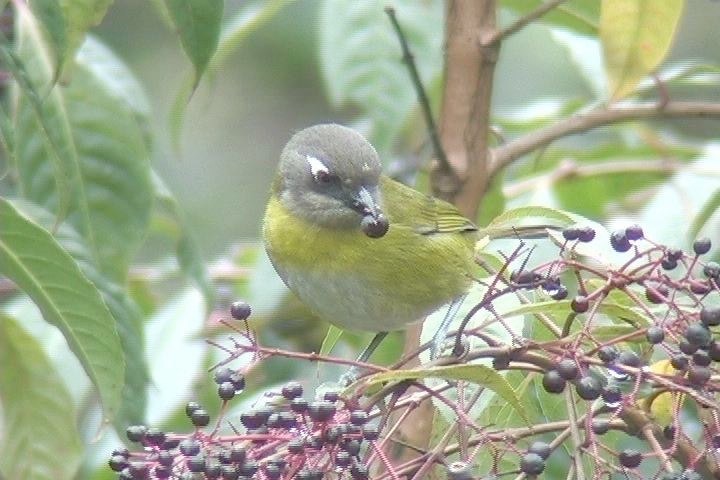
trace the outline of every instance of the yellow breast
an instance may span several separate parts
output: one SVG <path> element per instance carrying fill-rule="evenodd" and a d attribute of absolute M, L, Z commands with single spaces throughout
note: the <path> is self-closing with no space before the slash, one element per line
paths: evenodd
<path fill-rule="evenodd" d="M 420 233 L 416 227 L 400 221 L 401 215 L 393 215 L 393 210 L 383 209 L 388 215 L 390 226 L 388 233 L 380 238 L 369 238 L 358 229 L 337 229 L 321 228 L 293 216 L 274 195 L 268 203 L 263 226 L 263 237 L 268 254 L 279 275 L 295 294 L 322 318 L 345 329 L 379 331 L 401 329 L 461 295 L 469 287 L 473 263 L 472 256 L 473 235 L 468 232 L 452 232 Z"/>

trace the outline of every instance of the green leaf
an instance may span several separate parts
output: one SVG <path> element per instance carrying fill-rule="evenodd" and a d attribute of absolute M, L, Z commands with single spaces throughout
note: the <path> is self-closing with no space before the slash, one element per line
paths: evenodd
<path fill-rule="evenodd" d="M 609 80 L 611 100 L 619 100 L 631 94 L 639 82 L 647 75 L 653 72 L 662 62 L 670 49 L 682 11 L 684 0 L 603 0 L 600 18 L 600 36 L 603 47 L 606 73 Z"/>
<path fill-rule="evenodd" d="M 46 111 L 57 114 L 44 117 L 52 132 L 61 132 L 66 145 L 62 169 L 71 172 L 72 188 L 70 192 L 69 220 L 85 239 L 97 264 L 102 271 L 121 283 L 125 280 L 130 263 L 147 230 L 152 202 L 149 160 L 149 143 L 145 120 L 147 113 L 139 87 L 130 73 L 110 51 L 94 40 L 88 40 L 78 53 L 76 67 L 71 83 L 63 89 L 53 88 Z M 59 203 L 59 188 L 48 163 L 50 147 L 38 133 L 40 125 L 25 95 L 20 96 L 15 117 L 18 172 L 23 195 L 39 205 L 54 211 Z M 30 29 L 22 29 L 20 56 L 25 62 L 32 61 L 40 46 Z"/>
<path fill-rule="evenodd" d="M 538 21 L 550 25 L 565 28 L 586 35 L 597 35 L 598 23 L 600 12 L 600 2 L 596 0 L 572 0 L 564 2 L 552 9 L 541 17 Z M 525 15 L 532 11 L 545 2 L 544 0 L 502 0 L 501 5 L 521 16 Z"/>
<path fill-rule="evenodd" d="M 193 90 L 195 89 L 218 45 L 220 35 L 224 0 L 166 0 L 166 6 L 175 26 L 185 52 L 193 64 L 195 72 L 193 83 Z"/>
<path fill-rule="evenodd" d="M 326 355 L 330 353 L 333 349 L 340 338 L 344 332 L 343 330 L 333 325 L 330 325 L 327 333 L 322 343 L 319 354 L 322 355 Z"/>
<path fill-rule="evenodd" d="M 222 28 L 220 40 L 216 50 L 207 67 L 208 75 L 212 76 L 213 72 L 217 71 L 224 63 L 225 59 L 252 33 L 271 19 L 285 6 L 294 0 L 269 0 L 263 2 L 249 3 L 238 11 Z M 172 105 L 170 115 L 170 127 L 172 143 L 177 147 L 179 142 L 182 124 L 189 99 L 193 91 L 193 78 L 189 77 L 184 79 Z M 158 3 L 165 0 L 153 0 Z"/>
<path fill-rule="evenodd" d="M 59 0 L 67 26 L 67 49 L 65 58 L 70 59 L 74 57 L 74 54 L 82 44 L 89 29 L 100 24 L 114 0 Z M 59 69 L 64 70 L 61 64 Z"/>
<path fill-rule="evenodd" d="M 347 0 L 324 0 L 321 5 L 319 31 L 320 65 L 328 96 L 335 106 L 351 104 L 360 108 L 372 121 L 371 140 L 380 153 L 388 151 L 407 117 L 416 104 L 416 95 L 406 67 L 402 60 L 400 45 L 384 10 L 387 2 L 380 0 L 359 1 Z M 443 3 L 439 1 L 418 2 L 414 0 L 399 0 L 393 2 L 397 17 L 412 52 L 421 77 L 426 86 L 432 78 L 440 74 L 442 62 Z"/>
<path fill-rule="evenodd" d="M 72 350 L 97 388 L 107 417 L 113 418 L 119 406 L 125 368 L 120 341 L 113 318 L 98 291 L 82 272 L 73 259 L 48 232 L 19 212 L 6 199 L 0 199 L 0 257 L 0 273 L 8 277 L 38 305 L 45 319 L 60 329 Z"/>
<path fill-rule="evenodd" d="M 438 378 L 449 380 L 463 380 L 477 384 L 494 392 L 510 404 L 525 421 L 529 423 L 520 399 L 508 381 L 503 376 L 493 369 L 484 365 L 470 364 L 460 365 L 443 366 L 405 370 L 396 370 L 374 374 L 369 377 L 367 381 L 369 386 L 389 381 L 400 381 L 409 379 Z"/>
<path fill-rule="evenodd" d="M 694 241 L 697 237 L 701 230 L 712 216 L 720 209 L 720 189 L 714 191 L 710 197 L 703 205 L 700 211 L 693 219 L 688 234 L 690 241 Z"/>
<path fill-rule="evenodd" d="M 82 237 L 69 224 L 65 223 L 55 228 L 54 237 L 73 258 L 83 273 L 97 288 L 115 320 L 125 358 L 125 380 L 122 396 L 122 404 L 115 418 L 115 425 L 121 430 L 131 424 L 138 424 L 145 421 L 146 395 L 149 376 L 145 359 L 143 319 L 140 310 L 124 288 L 102 274 L 98 269 Z M 34 205 L 24 202 L 15 202 L 15 206 L 25 215 L 46 229 L 53 228 L 54 219 L 50 213 Z"/>
<path fill-rule="evenodd" d="M 535 206 L 529 206 L 508 210 L 496 217 L 484 228 L 480 229 L 480 235 L 492 238 L 513 237 L 515 231 L 521 231 L 523 226 L 527 225 L 531 226 L 536 225 L 550 225 L 560 227 L 564 227 L 579 223 L 583 220 L 580 216 L 547 207 Z"/>
<path fill-rule="evenodd" d="M 57 0 L 30 0 L 28 4 L 32 12 L 43 27 L 47 37 L 46 43 L 53 51 L 53 55 L 55 62 L 54 84 L 59 75 L 61 67 L 65 61 L 68 46 L 67 42 L 66 25 L 64 14 L 62 8 Z"/>
<path fill-rule="evenodd" d="M 82 444 L 76 424 L 76 410 L 71 396 L 63 382 L 37 341 L 20 327 L 15 319 L 0 314 L 0 398 L 3 408 L 3 434 L 0 446 L 0 472 L 7 478 L 30 480 L 61 480 L 74 478 L 82 457 Z"/>

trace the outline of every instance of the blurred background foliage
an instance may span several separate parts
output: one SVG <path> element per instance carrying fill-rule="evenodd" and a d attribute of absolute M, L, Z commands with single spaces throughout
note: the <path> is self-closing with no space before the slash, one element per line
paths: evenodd
<path fill-rule="evenodd" d="M 149 109 L 145 134 L 151 138 L 152 189 L 155 199 L 148 230 L 128 276 L 130 308 L 142 322 L 142 334 L 134 337 L 135 367 L 126 344 L 126 364 L 141 392 L 147 385 L 148 401 L 136 400 L 135 409 L 115 419 L 122 436 L 122 421 L 144 421 L 168 430 L 189 428 L 181 408 L 189 400 L 199 400 L 212 412 L 219 406 L 207 369 L 223 356 L 203 342 L 205 337 L 226 338 L 227 332 L 217 322 L 233 299 L 246 298 L 257 312 L 252 325 L 261 332 L 265 344 L 308 351 L 319 349 L 327 326 L 307 321 L 307 314 L 286 292 L 259 248 L 260 221 L 280 149 L 294 131 L 315 123 L 335 121 L 351 125 L 366 133 L 380 151 L 389 173 L 421 187 L 427 185 L 426 166 L 431 153 L 398 43 L 380 1 L 307 0 L 225 1 L 223 19 L 229 37 L 188 102 L 187 93 L 194 74 L 161 0 L 124 0 L 113 2 L 92 34 L 123 61 L 144 90 Z M 717 119 L 660 120 L 617 125 L 564 139 L 510 166 L 488 195 L 480 219 L 484 223 L 509 205 L 539 204 L 567 209 L 608 225 L 635 219 L 656 241 L 682 246 L 699 230 L 715 239 L 720 231 L 716 210 L 718 202 Z M 608 99 L 608 89 L 597 32 L 599 1 L 569 0 L 565 15 L 547 16 L 504 40 L 495 77 L 493 111 L 500 138 L 511 138 Z M 109 450 L 121 443 L 111 427 L 98 427 L 103 416 L 83 368 L 60 333 L 43 321 L 34 304 L 10 288 L 1 298 L 4 314 L 23 321 L 20 334 L 8 326 L 7 337 L 32 349 L 40 345 L 47 356 L 46 368 L 55 368 L 77 413 L 78 437 L 62 442 L 73 447 L 65 455 L 73 461 L 59 478 L 112 478 L 105 465 Z M 672 99 L 712 101 L 720 97 L 718 78 L 720 3 L 709 0 L 687 0 L 673 44 L 659 72 Z M 443 4 L 439 1 L 393 1 L 436 111 L 442 87 Z M 275 359 L 251 377 L 246 395 L 232 407 L 241 412 L 267 389 L 293 376 L 314 383 L 338 373 Z M 539 3 L 502 0 L 498 19 L 504 26 Z M 0 195 L 18 194 L 17 179 L 5 157 Z M 662 162 L 650 171 L 614 169 L 618 162 Z M 633 97 L 640 99 L 657 99 L 655 84 L 646 78 Z M 586 175 L 552 176 L 566 166 L 600 166 Z M 362 341 L 349 334 L 334 352 L 347 357 Z M 32 462 L 59 468 L 61 461 L 49 448 Z M 397 336 L 385 345 L 379 361 L 395 356 L 401 341 Z M 56 416 L 66 405 L 41 399 L 39 406 Z M 52 231 L 52 219 L 40 223 Z M 31 478 L 51 478 L 35 472 Z"/>

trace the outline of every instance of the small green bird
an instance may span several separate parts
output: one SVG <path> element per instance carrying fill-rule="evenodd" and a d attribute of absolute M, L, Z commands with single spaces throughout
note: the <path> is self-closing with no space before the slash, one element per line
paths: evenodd
<path fill-rule="evenodd" d="M 426 195 L 393 180 L 381 173 L 381 163 L 373 146 L 356 131 L 336 124 L 315 125 L 296 133 L 284 148 L 265 214 L 263 228 L 263 238 L 268 255 L 277 272 L 291 291 L 320 317 L 341 328 L 356 331 L 384 332 L 401 329 L 464 295 L 471 285 L 473 272 L 477 269 L 473 259 L 474 246 L 478 235 L 476 227 L 450 204 Z"/>

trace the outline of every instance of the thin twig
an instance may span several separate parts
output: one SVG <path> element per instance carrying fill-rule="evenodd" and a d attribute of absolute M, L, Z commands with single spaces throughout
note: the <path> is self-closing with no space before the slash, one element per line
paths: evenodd
<path fill-rule="evenodd" d="M 582 441 L 578 425 L 578 417 L 572 391 L 570 388 L 565 390 L 565 396 L 567 411 L 569 422 L 570 434 L 573 442 L 574 450 L 572 457 L 576 467 L 577 480 L 585 480 L 584 472 L 582 462 L 581 454 Z"/>
<path fill-rule="evenodd" d="M 551 0 L 540 5 L 535 9 L 527 14 L 519 18 L 510 25 L 499 30 L 489 39 L 489 43 L 496 43 L 515 33 L 530 23 L 539 18 L 566 0 Z"/>
<path fill-rule="evenodd" d="M 396 16 L 395 9 L 389 6 L 384 9 L 392 24 L 401 46 L 403 57 L 403 62 L 406 64 L 422 110 L 426 125 L 437 161 L 441 163 L 443 168 L 451 170 L 444 150 L 441 143 L 429 100 L 424 87 L 408 44 L 404 34 Z"/>
<path fill-rule="evenodd" d="M 661 108 L 655 103 L 624 106 L 615 106 L 596 109 L 586 113 L 581 113 L 559 121 L 554 124 L 527 134 L 498 147 L 492 148 L 492 156 L 491 175 L 495 175 L 517 159 L 541 147 L 549 144 L 558 139 L 574 134 L 581 133 L 599 127 L 626 121 L 659 117 L 664 118 L 697 117 L 720 118 L 720 103 L 670 101 Z"/>

